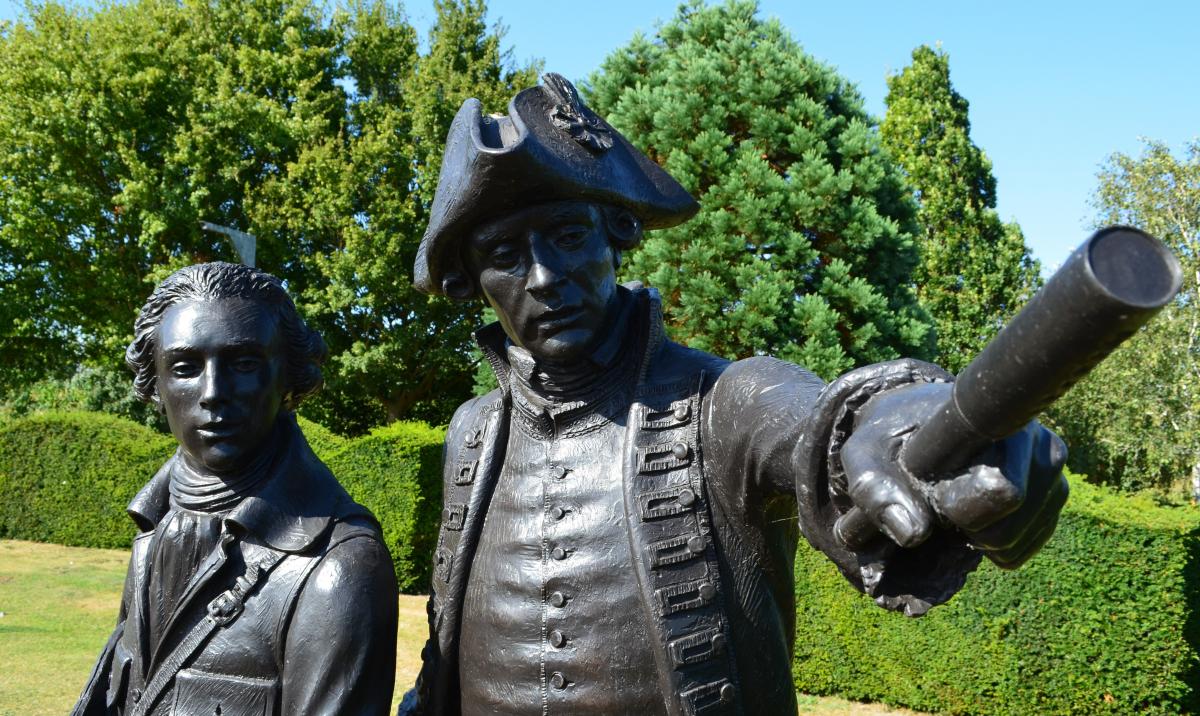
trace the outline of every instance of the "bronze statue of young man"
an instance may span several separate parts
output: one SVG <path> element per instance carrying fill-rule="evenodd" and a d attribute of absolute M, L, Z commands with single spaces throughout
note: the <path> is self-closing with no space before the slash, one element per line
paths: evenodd
<path fill-rule="evenodd" d="M 326 348 L 320 336 L 305 325 L 277 278 L 250 267 L 211 262 L 180 269 L 156 287 L 135 323 L 135 338 L 125 353 L 138 396 L 161 407 L 180 448 L 130 503 L 128 510 L 137 527 L 117 628 L 105 648 L 73 713 L 79 716 L 326 714 L 388 714 L 394 679 L 397 591 L 392 564 L 373 515 L 349 496 L 310 449 L 292 413 L 300 401 L 320 388 Z"/>
<path fill-rule="evenodd" d="M 1005 567 L 1022 564 L 1049 538 L 1066 497 L 1062 441 L 1035 423 L 997 444 L 958 478 L 929 489 L 907 477 L 895 459 L 904 437 L 946 398 L 948 374 L 929 364 L 904 360 L 854 370 L 828 386 L 803 368 L 766 357 L 731 362 L 675 344 L 665 337 L 656 293 L 614 280 L 621 253 L 637 244 L 643 231 L 683 223 L 698 209 L 691 195 L 585 106 L 563 78 L 547 74 L 545 85 L 518 93 L 505 116 L 483 117 L 477 100 L 464 102 L 450 129 L 440 183 L 415 268 L 417 287 L 463 300 L 482 295 L 500 319 L 476 335 L 502 387 L 459 408 L 446 435 L 444 509 L 430 603 L 431 635 L 417 687 L 406 696 L 401 714 L 796 714 L 790 667 L 794 625 L 793 560 L 797 525 L 850 579 L 884 606 L 916 615 L 951 597 L 984 554 Z"/>

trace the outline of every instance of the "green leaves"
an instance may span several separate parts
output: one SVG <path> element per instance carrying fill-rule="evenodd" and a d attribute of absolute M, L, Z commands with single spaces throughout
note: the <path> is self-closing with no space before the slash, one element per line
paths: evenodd
<path fill-rule="evenodd" d="M 628 258 L 622 274 L 657 287 L 663 296 L 668 327 L 674 339 L 733 359 L 767 353 L 802 363 L 828 379 L 858 364 L 927 352 L 928 323 L 911 290 L 911 271 L 918 258 L 912 240 L 912 206 L 904 195 L 899 175 L 880 150 L 879 139 L 856 91 L 832 70 L 808 56 L 777 22 L 759 20 L 755 2 L 731 2 L 711 8 L 697 2 L 682 5 L 676 17 L 661 28 L 654 42 L 640 36 L 608 58 L 585 89 L 590 103 L 631 141 L 676 177 L 701 202 L 701 213 L 682 227 L 651 233 Z"/>
<path fill-rule="evenodd" d="M 1111 156 L 1099 172 L 1094 202 L 1097 212 L 1096 225 L 1127 224 L 1140 228 L 1163 240 L 1178 258 L 1183 269 L 1183 285 L 1179 297 L 1055 405 L 1050 414 L 1055 428 L 1061 430 L 1071 448 L 1071 465 L 1094 479 L 1129 491 L 1150 487 L 1177 492 L 1191 492 L 1200 471 L 1200 319 L 1197 306 L 1198 276 L 1200 269 L 1200 142 L 1191 142 L 1177 158 L 1165 144 L 1148 140 L 1139 158 L 1119 153 Z"/>
<path fill-rule="evenodd" d="M 405 415 L 442 422 L 471 388 L 470 334 L 480 309 L 418 294 L 409 286 L 414 254 L 425 226 L 449 121 L 463 100 L 477 95 L 489 111 L 500 111 L 514 92 L 537 81 L 532 68 L 514 69 L 501 49 L 502 31 L 487 29 L 482 0 L 440 1 L 427 55 L 418 53 L 416 32 L 398 7 L 384 0 L 353 0 L 332 12 L 312 0 L 136 0 L 93 10 L 75 10 L 53 3 L 28 7 L 29 22 L 11 26 L 0 37 L 0 352 L 0 394 L 17 390 L 42 376 L 73 373 L 80 361 L 118 367 L 137 311 L 155 283 L 174 267 L 201 261 L 238 259 L 226 238 L 199 230 L 202 219 L 256 235 L 258 266 L 283 278 L 304 316 L 320 330 L 331 348 L 326 390 L 303 409 L 339 431 L 358 432 Z"/>
<path fill-rule="evenodd" d="M 1039 267 L 1030 255 L 1018 226 L 1002 224 L 996 212 L 996 184 L 988 158 L 969 138 L 968 102 L 950 84 L 948 55 L 923 45 L 913 51 L 913 64 L 888 79 L 887 114 L 880 127 L 884 145 L 903 169 L 919 207 L 921 261 L 915 273 L 918 297 L 935 322 L 939 363 L 954 373 L 964 367 L 1040 286 Z"/>

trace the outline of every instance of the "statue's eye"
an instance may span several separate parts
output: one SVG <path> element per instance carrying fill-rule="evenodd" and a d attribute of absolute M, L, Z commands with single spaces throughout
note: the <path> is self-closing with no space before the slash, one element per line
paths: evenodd
<path fill-rule="evenodd" d="M 508 242 L 498 244 L 491 249 L 488 255 L 490 264 L 494 267 L 503 269 L 514 267 L 519 260 L 519 254 L 513 246 Z"/>
<path fill-rule="evenodd" d="M 262 363 L 260 359 L 252 356 L 242 356 L 234 360 L 232 365 L 235 371 L 247 373 L 257 371 Z"/>
<path fill-rule="evenodd" d="M 570 225 L 564 227 L 557 232 L 555 236 L 555 243 L 560 246 L 566 248 L 575 248 L 582 245 L 586 240 L 589 234 L 588 227 L 581 225 Z"/>
<path fill-rule="evenodd" d="M 180 360 L 171 364 L 170 369 L 172 376 L 180 378 L 189 378 L 197 376 L 200 372 L 200 367 L 198 363 L 186 360 Z"/>

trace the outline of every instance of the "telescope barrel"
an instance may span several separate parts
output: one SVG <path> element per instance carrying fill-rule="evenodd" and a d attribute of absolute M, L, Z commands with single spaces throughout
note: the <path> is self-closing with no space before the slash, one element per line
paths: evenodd
<path fill-rule="evenodd" d="M 915 477 L 931 480 L 950 476 L 988 445 L 1019 430 L 1083 377 L 1167 304 L 1181 287 L 1182 273 L 1178 261 L 1158 239 L 1132 227 L 1116 226 L 1099 230 L 1079 247 L 1031 300 L 956 378 L 951 398 L 907 440 L 900 457 L 905 467 Z"/>

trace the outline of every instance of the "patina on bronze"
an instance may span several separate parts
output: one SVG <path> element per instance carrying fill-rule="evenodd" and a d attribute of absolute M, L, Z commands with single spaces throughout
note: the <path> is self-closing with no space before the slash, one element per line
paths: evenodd
<path fill-rule="evenodd" d="M 79 716 L 298 714 L 383 714 L 389 712 L 394 676 L 397 593 L 393 569 L 376 520 L 366 508 L 355 503 L 309 448 L 292 412 L 303 398 L 321 388 L 325 346 L 319 335 L 305 325 L 277 278 L 246 266 L 211 262 L 178 270 L 156 288 L 135 323 L 135 338 L 125 354 L 139 397 L 161 407 L 180 448 L 130 503 L 127 511 L 138 526 L 117 627 L 100 657 L 73 713 Z"/>
<path fill-rule="evenodd" d="M 622 250 L 635 246 L 645 230 L 685 222 L 698 208 L 686 191 L 583 104 L 567 80 L 552 74 L 512 99 L 507 115 L 483 117 L 476 101 L 465 102 L 451 128 L 431 220 L 413 271 L 419 289 L 463 299 L 482 295 L 501 319 L 476 334 L 501 388 L 461 406 L 447 431 L 443 513 L 429 608 L 431 633 L 417 686 L 405 696 L 400 714 L 795 714 L 789 662 L 794 634 L 793 557 L 799 530 L 834 561 L 850 581 L 885 607 L 916 616 L 952 597 L 985 554 L 1004 567 L 1020 566 L 1048 540 L 1067 496 L 1061 439 L 1034 422 L 988 442 L 963 465 L 944 461 L 942 490 L 910 475 L 899 457 L 906 438 L 945 407 L 954 377 L 926 362 L 902 360 L 860 368 L 827 385 L 801 367 L 766 357 L 730 362 L 666 340 L 655 291 L 614 281 Z"/>

